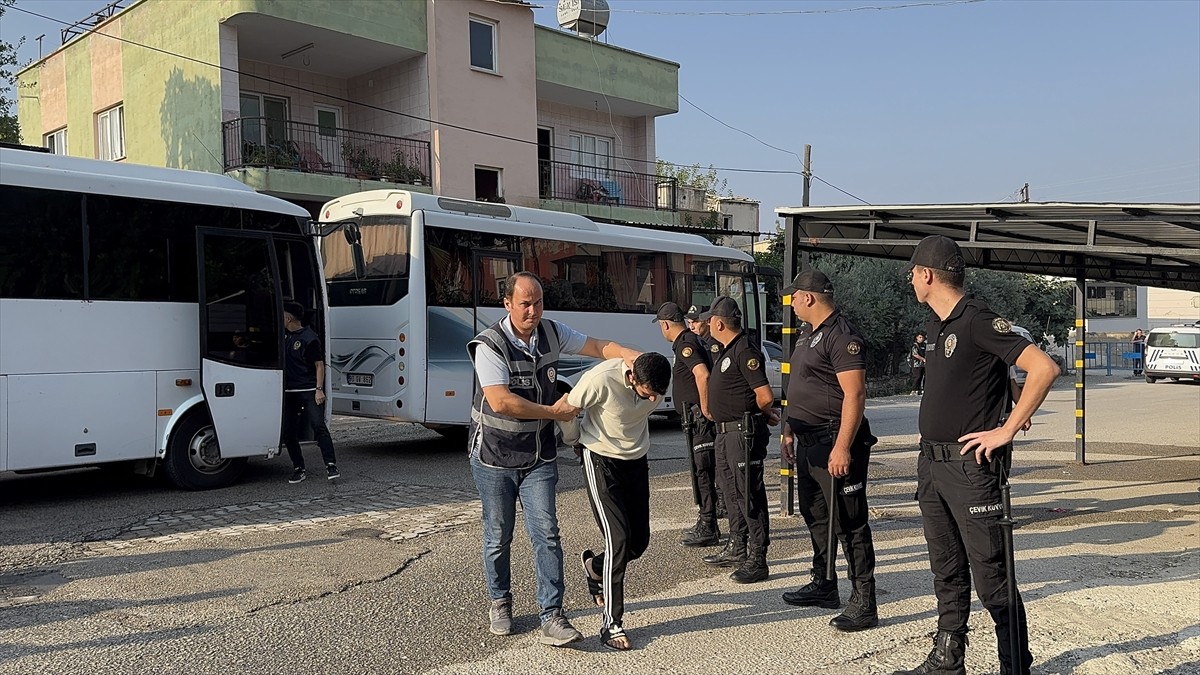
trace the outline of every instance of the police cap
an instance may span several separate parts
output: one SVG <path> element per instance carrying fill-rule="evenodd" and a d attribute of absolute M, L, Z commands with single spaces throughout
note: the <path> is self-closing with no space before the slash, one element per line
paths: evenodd
<path fill-rule="evenodd" d="M 962 273 L 965 269 L 965 260 L 958 244 L 950 238 L 940 235 L 933 235 L 923 238 L 914 251 L 909 266 L 919 266 L 956 273 Z"/>
<path fill-rule="evenodd" d="M 659 308 L 655 317 L 652 322 L 665 321 L 680 323 L 684 322 L 684 313 L 676 302 L 665 302 Z"/>
<path fill-rule="evenodd" d="M 726 296 L 721 296 L 716 299 L 707 313 L 711 316 L 717 316 L 731 318 L 741 318 L 741 313 L 736 301 Z"/>
<path fill-rule="evenodd" d="M 832 283 L 824 273 L 814 268 L 802 270 L 782 291 L 782 295 L 791 295 L 799 291 L 803 291 L 813 293 L 832 294 L 834 290 Z"/>

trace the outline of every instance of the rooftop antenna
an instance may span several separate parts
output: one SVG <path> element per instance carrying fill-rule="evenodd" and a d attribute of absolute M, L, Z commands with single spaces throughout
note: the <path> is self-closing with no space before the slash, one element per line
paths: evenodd
<path fill-rule="evenodd" d="M 610 12 L 607 0 L 559 0 L 557 7 L 557 17 L 560 27 L 594 39 L 604 32 L 609 22 Z"/>

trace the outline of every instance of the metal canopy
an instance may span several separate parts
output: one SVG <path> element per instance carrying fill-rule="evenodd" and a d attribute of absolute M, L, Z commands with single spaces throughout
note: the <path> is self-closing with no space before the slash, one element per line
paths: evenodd
<path fill-rule="evenodd" d="M 1200 204 L 1094 204 L 1049 202 L 1032 203 L 791 207 L 776 208 L 794 234 L 789 238 L 798 249 L 907 260 L 920 238 L 937 233 L 958 240 L 970 267 L 974 267 L 1200 291 Z"/>

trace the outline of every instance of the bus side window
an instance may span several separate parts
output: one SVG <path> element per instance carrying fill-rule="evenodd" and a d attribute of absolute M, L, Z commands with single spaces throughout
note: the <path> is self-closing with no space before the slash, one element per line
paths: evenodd
<path fill-rule="evenodd" d="M 83 231 L 82 224 L 82 194 L 0 185 L 0 203 L 5 204 L 6 214 L 0 221 L 0 298 L 84 299 Z"/>

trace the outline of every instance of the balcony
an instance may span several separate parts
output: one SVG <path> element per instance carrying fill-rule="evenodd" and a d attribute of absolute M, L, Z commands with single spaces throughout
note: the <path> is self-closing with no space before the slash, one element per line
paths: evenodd
<path fill-rule="evenodd" d="M 223 122 L 224 168 L 226 172 L 248 168 L 268 168 L 355 178 L 361 180 L 378 180 L 422 186 L 430 186 L 431 164 L 430 142 L 423 140 L 356 131 L 301 122 L 263 117 L 245 117 Z"/>
<path fill-rule="evenodd" d="M 539 160 L 539 195 L 542 200 L 554 200 L 604 206 L 623 207 L 671 212 L 676 211 L 676 178 L 609 168 L 603 168 L 550 160 Z"/>

